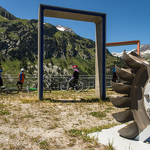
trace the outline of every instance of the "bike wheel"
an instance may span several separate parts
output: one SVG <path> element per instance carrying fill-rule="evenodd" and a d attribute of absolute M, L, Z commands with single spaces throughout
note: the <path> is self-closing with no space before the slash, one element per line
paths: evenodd
<path fill-rule="evenodd" d="M 47 92 L 45 91 L 51 92 L 51 90 L 50 85 L 48 88 L 48 84 L 47 86 L 46 82 L 43 82 L 43 92 Z M 37 91 L 38 86 L 37 82 L 33 87 L 29 87 L 29 92 Z"/>
<path fill-rule="evenodd" d="M 90 87 L 90 83 L 87 81 L 82 81 L 83 83 L 83 90 L 89 90 Z"/>
<path fill-rule="evenodd" d="M 27 93 L 30 92 L 26 89 L 22 90 L 23 93 Z"/>
<path fill-rule="evenodd" d="M 60 89 L 63 91 L 67 91 L 69 87 L 69 83 L 67 82 L 61 82 L 60 85 Z"/>
<path fill-rule="evenodd" d="M 52 90 L 60 90 L 60 84 L 57 82 L 52 82 L 52 84 L 50 86 Z"/>
<path fill-rule="evenodd" d="M 46 92 L 47 91 L 51 93 L 51 88 L 49 87 L 50 88 L 44 87 L 43 88 L 43 92 Z"/>
<path fill-rule="evenodd" d="M 16 89 L 5 89 L 1 91 L 4 93 L 7 94 L 18 94 L 20 92 Z"/>
<path fill-rule="evenodd" d="M 83 83 L 80 81 L 78 81 L 77 84 L 74 85 L 74 90 L 77 92 L 81 92 L 83 89 Z"/>

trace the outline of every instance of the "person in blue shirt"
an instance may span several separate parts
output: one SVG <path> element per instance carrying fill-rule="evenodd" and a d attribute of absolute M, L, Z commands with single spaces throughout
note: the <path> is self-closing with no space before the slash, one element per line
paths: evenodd
<path fill-rule="evenodd" d="M 2 84 L 3 86 L 3 80 L 2 82 L 1 74 L 3 70 L 2 71 L 1 62 L 0 65 L 0 91 L 1 89 Z"/>
<path fill-rule="evenodd" d="M 115 71 L 116 71 L 115 68 L 112 68 L 112 72 L 113 74 L 112 78 L 112 82 L 116 82 L 118 79 L 118 77 Z"/>

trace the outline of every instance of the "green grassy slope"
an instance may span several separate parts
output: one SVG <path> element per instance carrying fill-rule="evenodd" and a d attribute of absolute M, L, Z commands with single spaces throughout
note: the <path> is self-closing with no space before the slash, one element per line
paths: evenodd
<path fill-rule="evenodd" d="M 2 64 L 3 70 L 3 74 L 15 74 L 19 72 L 21 68 L 25 68 L 26 72 L 31 73 L 35 73 L 37 70 L 37 38 L 38 26 L 36 20 L 32 20 L 20 19 L 16 18 L 15 20 L 10 20 L 0 15 L 0 60 Z M 89 39 L 83 38 L 77 35 L 66 32 L 59 31 L 52 25 L 47 22 L 44 26 L 44 64 L 48 66 L 47 63 L 58 66 L 59 68 L 58 70 L 59 74 L 62 74 L 65 68 L 69 73 L 72 73 L 72 69 L 71 66 L 76 64 L 80 70 L 80 74 L 95 75 L 95 42 Z M 106 50 L 106 74 L 111 74 L 111 69 L 117 64 L 120 68 L 123 64 L 122 59 L 114 57 L 110 54 L 109 50 Z M 49 74 L 49 71 L 44 70 L 45 73 Z"/>

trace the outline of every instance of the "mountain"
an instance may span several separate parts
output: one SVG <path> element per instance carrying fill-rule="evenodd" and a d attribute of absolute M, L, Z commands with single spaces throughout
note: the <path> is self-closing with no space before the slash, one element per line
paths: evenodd
<path fill-rule="evenodd" d="M 0 14 L 2 18 L 3 16 L 5 20 L 7 18 L 9 20 L 13 20 L 17 19 L 15 16 L 10 13 L 0 6 Z"/>
<path fill-rule="evenodd" d="M 74 34 L 76 33 L 70 28 L 64 26 L 58 25 L 54 27 L 58 28 L 57 29 L 61 31 L 64 31 Z"/>
<path fill-rule="evenodd" d="M 43 54 L 44 64 L 43 62 L 44 70 L 44 74 L 68 74 L 72 73 L 72 65 L 77 65 L 79 70 L 80 70 L 80 74 L 91 74 L 91 75 L 95 74 L 95 42 L 90 39 L 87 39 L 79 36 L 74 33 L 68 31 L 69 28 L 66 27 L 64 31 L 61 31 L 51 24 L 45 22 L 43 26 L 44 30 L 44 36 L 43 34 L 44 43 L 44 47 L 43 45 L 44 50 Z M 38 43 L 38 20 L 34 19 L 29 20 L 17 18 L 4 9 L 5 8 L 0 7 L 0 60 L 3 65 L 3 73 L 11 74 L 15 74 L 19 72 L 21 68 L 25 68 L 26 72 L 33 74 L 33 73 L 37 73 L 37 61 L 38 53 L 37 55 Z M 106 73 L 109 74 L 111 73 L 111 67 L 112 69 L 116 63 L 120 67 L 123 63 L 122 59 L 115 57 L 106 49 Z"/>
<path fill-rule="evenodd" d="M 145 58 L 146 57 L 148 57 L 146 56 L 150 54 L 150 44 L 146 44 L 144 45 L 140 45 L 140 55 Z M 118 53 L 112 52 L 111 54 L 116 57 L 121 57 L 122 59 L 123 53 L 124 52 Z M 137 53 L 137 48 L 130 51 L 127 51 L 127 53 L 130 53 L 132 51 L 136 53 Z"/>

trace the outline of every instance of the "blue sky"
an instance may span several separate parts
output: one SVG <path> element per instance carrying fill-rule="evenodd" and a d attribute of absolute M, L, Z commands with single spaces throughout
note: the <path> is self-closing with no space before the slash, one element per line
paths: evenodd
<path fill-rule="evenodd" d="M 106 13 L 106 43 L 126 41 L 136 40 L 140 40 L 140 45 L 145 44 L 150 44 L 150 0 L 113 0 L 74 0 L 76 1 L 70 0 L 15 0 L 1 0 L 0 5 L 15 16 L 22 19 L 38 19 L 38 12 L 39 4 L 43 4 L 61 7 L 90 11 L 104 13 Z M 49 18 L 45 17 L 44 22 L 50 23 L 53 25 L 57 25 L 59 24 L 73 29 L 75 33 L 82 37 L 91 39 L 95 41 L 95 24 L 93 23 L 79 21 L 75 21 L 63 19 Z M 127 46 L 122 46 L 108 47 L 110 52 L 121 52 L 125 49 L 129 51 L 137 47 L 136 45 L 129 45 Z"/>

